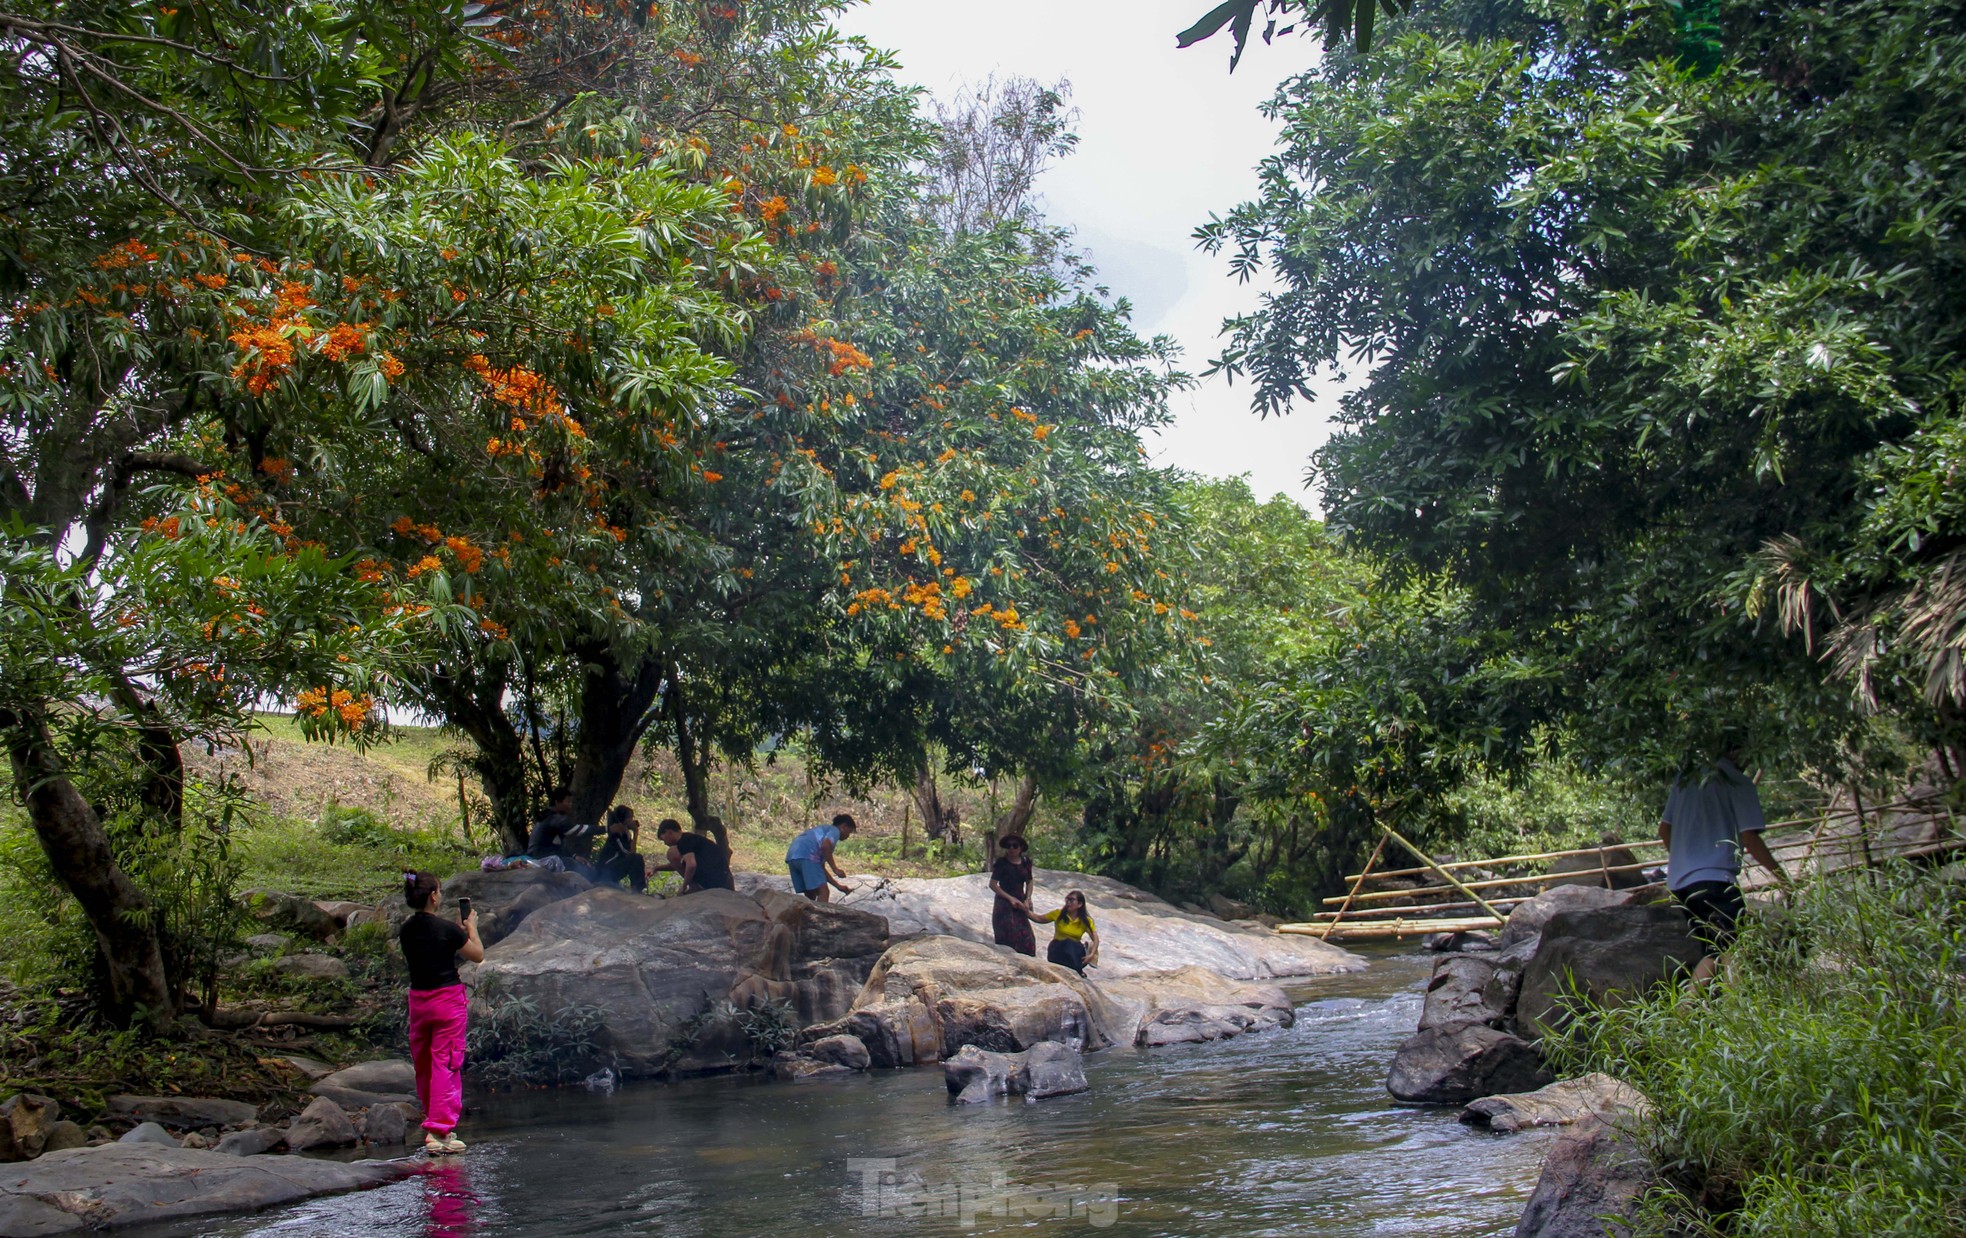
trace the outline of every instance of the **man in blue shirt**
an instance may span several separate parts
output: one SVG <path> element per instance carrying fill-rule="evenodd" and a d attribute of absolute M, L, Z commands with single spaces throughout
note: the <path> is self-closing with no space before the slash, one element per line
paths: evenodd
<path fill-rule="evenodd" d="M 836 879 L 848 876 L 835 859 L 835 845 L 856 831 L 856 822 L 850 814 L 840 813 L 827 825 L 815 826 L 797 835 L 789 847 L 785 857 L 795 891 L 817 902 L 829 902 L 829 885 L 845 895 L 853 890 Z"/>
<path fill-rule="evenodd" d="M 1738 881 L 1743 849 L 1772 873 L 1785 888 L 1790 880 L 1761 837 L 1765 820 L 1755 785 L 1739 768 L 1730 752 L 1695 780 L 1680 778 L 1673 783 L 1661 820 L 1658 833 L 1668 852 L 1668 887 L 1693 920 L 1694 933 L 1707 951 L 1692 975 L 1696 985 L 1704 985 L 1714 972 L 1717 955 L 1731 945 L 1745 905 Z"/>

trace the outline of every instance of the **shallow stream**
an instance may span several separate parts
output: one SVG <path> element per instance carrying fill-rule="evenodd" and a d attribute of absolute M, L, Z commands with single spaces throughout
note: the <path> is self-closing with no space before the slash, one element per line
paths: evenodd
<path fill-rule="evenodd" d="M 489 1238 L 588 1235 L 957 1235 L 1099 1231 L 1127 1235 L 1285 1235 L 1486 1238 L 1511 1234 L 1546 1150 L 1548 1135 L 1497 1136 L 1465 1129 L 1452 1112 L 1395 1107 L 1382 1087 L 1393 1048 L 1415 1028 L 1430 959 L 1375 953 L 1370 971 L 1301 985 L 1295 1028 L 1216 1044 L 1100 1053 L 1086 1059 L 1090 1093 L 1031 1104 L 951 1105 L 938 1070 L 903 1070 L 793 1085 L 743 1077 L 629 1086 L 609 1096 L 564 1092 L 477 1097 L 460 1131 L 471 1152 L 401 1184 L 255 1215 L 144 1231 L 143 1238 Z"/>

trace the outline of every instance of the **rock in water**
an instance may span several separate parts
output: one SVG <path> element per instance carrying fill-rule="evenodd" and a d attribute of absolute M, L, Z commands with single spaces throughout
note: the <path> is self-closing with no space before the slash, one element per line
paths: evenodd
<path fill-rule="evenodd" d="M 1524 969 L 1515 1018 L 1525 1036 L 1556 1028 L 1565 1020 L 1564 1003 L 1573 991 L 1599 1005 L 1614 1005 L 1626 997 L 1638 995 L 1693 968 L 1704 951 L 1690 933 L 1686 916 L 1679 908 L 1661 904 L 1589 908 L 1558 912 L 1544 926 L 1534 955 Z"/>
<path fill-rule="evenodd" d="M 402 1145 L 408 1140 L 409 1122 L 403 1108 L 393 1104 L 378 1104 L 370 1107 L 363 1116 L 362 1133 L 364 1141 L 371 1145 Z"/>
<path fill-rule="evenodd" d="M 216 1151 L 223 1154 L 237 1156 L 253 1156 L 268 1153 L 279 1147 L 285 1140 L 285 1131 L 276 1127 L 258 1127 L 229 1133 L 220 1138 Z"/>
<path fill-rule="evenodd" d="M 960 1104 L 982 1103 L 997 1097 L 1023 1092 L 1029 1083 L 1021 1056 L 983 1050 L 966 1044 L 943 1062 L 947 1090 Z"/>
<path fill-rule="evenodd" d="M 179 1146 L 178 1141 L 162 1126 L 155 1122 L 146 1121 L 136 1126 L 119 1138 L 118 1143 L 148 1145 L 175 1148 Z"/>
<path fill-rule="evenodd" d="M 1561 1080 L 1535 1092 L 1489 1096 L 1473 1101 L 1462 1111 L 1461 1122 L 1510 1134 L 1529 1127 L 1570 1125 L 1586 1117 L 1618 1119 L 1628 1115 L 1642 1115 L 1650 1109 L 1646 1096 L 1619 1080 L 1602 1072 L 1571 1079 Z"/>
<path fill-rule="evenodd" d="M 1626 895 L 1599 887 L 1575 886 L 1560 886 L 1546 890 L 1513 908 L 1505 923 L 1497 946 L 1505 951 L 1520 943 L 1538 938 L 1549 920 L 1560 912 L 1622 905 L 1627 899 Z"/>
<path fill-rule="evenodd" d="M 1625 1232 L 1616 1219 L 1629 1218 L 1656 1177 L 1657 1170 L 1634 1142 L 1614 1125 L 1595 1117 L 1588 1117 L 1565 1129 L 1552 1147 L 1540 1177 L 1515 1231 L 1516 1238 L 1604 1238 Z"/>
<path fill-rule="evenodd" d="M 845 1013 L 880 955 L 840 956 L 825 951 L 885 948 L 886 925 L 870 913 L 814 907 L 808 900 L 784 900 L 776 914 L 757 900 L 728 891 L 711 890 L 662 901 L 611 888 L 594 888 L 533 913 L 513 935 L 492 948 L 476 974 L 547 1011 L 584 1003 L 606 1010 L 606 1048 L 624 1077 L 643 1077 L 660 1072 L 727 1069 L 752 1057 L 756 1049 L 729 1020 L 694 1023 L 708 1008 L 727 1000 L 745 1007 L 763 1001 L 784 1001 L 800 1013 L 802 1023 L 816 1014 L 831 1020 Z M 675 1046 L 691 1025 L 698 1028 L 678 1059 Z"/>
<path fill-rule="evenodd" d="M 1021 1053 L 1005 1054 L 964 1046 L 944 1063 L 946 1088 L 958 1103 L 982 1103 L 1000 1096 L 1022 1096 L 1039 1099 L 1082 1092 L 1089 1088 L 1083 1072 L 1082 1057 L 1075 1048 L 1055 1042 L 1042 1042 Z"/>
<path fill-rule="evenodd" d="M 1505 1028 L 1509 1018 L 1513 992 L 1491 984 L 1498 968 L 1494 957 L 1479 955 L 1450 955 L 1439 962 L 1427 987 L 1424 1007 L 1419 1026 L 1420 1030 L 1469 1023 L 1483 1023 L 1496 1028 Z"/>
<path fill-rule="evenodd" d="M 346 1147 L 358 1143 L 358 1134 L 352 1121 L 341 1107 L 327 1097 L 316 1097 L 288 1127 L 286 1141 L 290 1150 L 296 1152 L 318 1148 Z"/>
<path fill-rule="evenodd" d="M 348 1164 L 300 1157 L 240 1157 L 161 1144 L 123 1142 L 51 1153 L 0 1178 L 0 1234 L 47 1234 L 161 1223 L 206 1213 L 256 1210 L 324 1194 L 379 1185 L 416 1172 L 412 1163 L 367 1161 Z"/>
<path fill-rule="evenodd" d="M 1041 1042 L 1024 1053 L 1028 1081 L 1027 1098 L 1040 1099 L 1089 1091 L 1089 1085 L 1084 1074 L 1082 1056 L 1075 1048 L 1054 1042 Z"/>
<path fill-rule="evenodd" d="M 1535 1048 L 1518 1037 L 1478 1023 L 1424 1029 L 1401 1045 L 1395 1056 L 1386 1086 L 1395 1099 L 1412 1103 L 1465 1104 L 1481 1097 L 1502 1093 L 1534 1091 L 1553 1081 Z"/>
<path fill-rule="evenodd" d="M 868 1070 L 870 1063 L 870 1055 L 865 1045 L 858 1037 L 848 1034 L 836 1034 L 816 1040 L 802 1051 L 817 1061 L 839 1065 L 855 1071 Z"/>
<path fill-rule="evenodd" d="M 1075 973 L 996 946 L 939 936 L 919 938 L 893 946 L 875 966 L 849 1015 L 832 1023 L 807 1028 L 800 1037 L 807 1042 L 838 1033 L 856 1035 L 867 1047 L 872 1065 L 882 1067 L 934 1063 L 968 1045 L 1000 1052 L 1020 1051 L 1047 1039 L 1093 1050 L 1115 1043 L 1115 1028 L 1131 1043 L 1135 1026 L 1127 1010 L 1107 1000 L 1096 987 Z"/>

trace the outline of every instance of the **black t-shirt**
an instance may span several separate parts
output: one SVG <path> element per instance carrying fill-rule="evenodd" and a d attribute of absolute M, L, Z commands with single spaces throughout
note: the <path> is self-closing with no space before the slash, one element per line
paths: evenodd
<path fill-rule="evenodd" d="M 549 811 L 541 816 L 535 824 L 529 842 L 528 855 L 535 859 L 562 855 L 564 850 L 564 838 L 574 824 L 570 815 Z"/>
<path fill-rule="evenodd" d="M 404 924 L 398 936 L 408 965 L 411 990 L 443 989 L 461 983 L 457 967 L 457 954 L 470 938 L 460 922 L 425 912 L 416 912 Z"/>
<path fill-rule="evenodd" d="M 685 832 L 674 845 L 679 853 L 695 857 L 695 884 L 701 888 L 734 888 L 726 854 L 713 838 Z"/>
<path fill-rule="evenodd" d="M 992 879 L 1009 896 L 1015 899 L 1028 899 L 1032 874 L 1032 865 L 1028 862 L 1013 862 L 1006 858 L 999 858 L 992 867 Z"/>

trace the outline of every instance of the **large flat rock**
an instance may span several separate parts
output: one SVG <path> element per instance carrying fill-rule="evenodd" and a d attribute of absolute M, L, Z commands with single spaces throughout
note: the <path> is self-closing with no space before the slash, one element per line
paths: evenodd
<path fill-rule="evenodd" d="M 7 1167 L 0 1175 L 0 1238 L 14 1238 L 147 1224 L 204 1214 L 255 1210 L 321 1195 L 377 1186 L 417 1171 L 411 1161 L 345 1163 L 288 1156 L 239 1157 L 211 1151 L 138 1144 L 114 1143 L 47 1154 L 34 1161 Z"/>
<path fill-rule="evenodd" d="M 1067 890 L 1083 890 L 1101 938 L 1099 961 L 1089 974 L 1102 979 L 1148 972 L 1168 972 L 1195 964 L 1234 980 L 1264 980 L 1361 971 L 1367 964 L 1356 955 L 1313 938 L 1277 933 L 1253 922 L 1233 922 L 1183 911 L 1144 891 L 1108 878 L 1039 868 L 1035 876 L 1034 905 L 1042 912 L 1062 906 Z M 931 933 L 990 944 L 993 901 L 986 873 L 947 878 L 850 878 L 848 883 L 860 887 L 842 904 L 883 915 L 894 937 Z M 1051 929 L 1034 925 L 1041 955 Z"/>
<path fill-rule="evenodd" d="M 886 922 L 864 912 L 812 905 L 808 900 L 710 890 L 671 899 L 655 899 L 611 887 L 590 887 L 584 892 L 533 911 L 510 936 L 490 947 L 485 962 L 475 968 L 476 979 L 533 1002 L 544 1012 L 582 1004 L 603 1009 L 608 1046 L 618 1068 L 631 1077 L 729 1068 L 747 1061 L 755 1049 L 726 1021 L 697 1018 L 726 1002 L 748 1007 L 767 1000 L 789 1004 L 802 1024 L 841 1017 L 855 999 L 887 944 Z"/>

